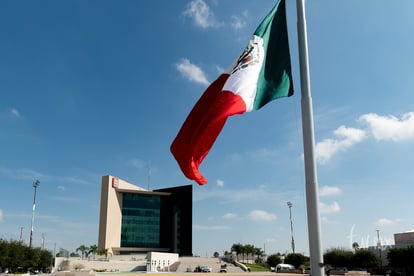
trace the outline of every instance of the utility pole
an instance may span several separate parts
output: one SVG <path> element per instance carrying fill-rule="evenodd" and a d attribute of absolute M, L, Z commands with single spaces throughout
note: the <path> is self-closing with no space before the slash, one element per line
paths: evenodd
<path fill-rule="evenodd" d="M 34 220 L 35 212 L 36 198 L 36 194 L 37 188 L 40 184 L 40 182 L 41 181 L 37 180 L 33 183 L 34 191 L 33 207 L 32 210 L 32 218 L 31 227 L 29 243 L 29 247 L 32 247 L 32 243 L 34 227 Z"/>
<path fill-rule="evenodd" d="M 22 237 L 23 229 L 25 227 L 20 227 L 20 239 L 18 240 L 22 241 Z"/>
<path fill-rule="evenodd" d="M 45 236 L 43 232 L 41 236 L 42 238 L 42 249 L 44 249 L 45 240 Z"/>
<path fill-rule="evenodd" d="M 291 234 L 291 239 L 292 253 L 295 253 L 295 247 L 293 233 L 293 229 L 292 214 L 291 209 L 293 205 L 291 202 L 287 202 L 287 206 L 289 207 L 290 218 Z"/>

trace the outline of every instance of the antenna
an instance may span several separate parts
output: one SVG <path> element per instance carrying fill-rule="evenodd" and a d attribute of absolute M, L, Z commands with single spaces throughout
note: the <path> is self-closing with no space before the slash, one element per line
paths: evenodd
<path fill-rule="evenodd" d="M 147 166 L 147 187 L 148 191 L 150 190 L 150 186 L 151 174 L 150 161 Z"/>

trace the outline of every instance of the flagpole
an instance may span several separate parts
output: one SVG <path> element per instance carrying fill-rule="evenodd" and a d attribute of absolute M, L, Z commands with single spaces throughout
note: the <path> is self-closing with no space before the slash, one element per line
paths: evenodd
<path fill-rule="evenodd" d="M 310 89 L 310 83 L 308 57 L 307 34 L 305 12 L 305 0 L 297 0 L 297 16 L 298 34 L 299 54 L 301 89 L 302 126 L 303 135 L 304 155 L 306 186 L 307 215 L 308 221 L 308 231 L 310 255 L 311 267 L 311 276 L 324 276 L 323 260 L 320 225 L 318 187 L 316 165 L 314 153 L 314 135 L 313 116 L 312 101 Z"/>

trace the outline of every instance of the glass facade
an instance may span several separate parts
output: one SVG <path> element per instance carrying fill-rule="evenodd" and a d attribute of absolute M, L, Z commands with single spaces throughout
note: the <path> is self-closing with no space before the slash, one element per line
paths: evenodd
<path fill-rule="evenodd" d="M 156 195 L 124 193 L 122 203 L 121 247 L 140 247 L 153 248 L 160 247 L 160 210 L 161 200 L 160 196 Z"/>

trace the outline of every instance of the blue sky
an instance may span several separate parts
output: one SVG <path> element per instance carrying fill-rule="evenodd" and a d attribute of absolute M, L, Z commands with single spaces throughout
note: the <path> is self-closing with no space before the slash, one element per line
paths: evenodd
<path fill-rule="evenodd" d="M 0 6 L 0 175 L 2 180 L 0 196 L 0 238 L 29 240 L 33 194 L 32 182 L 39 179 L 33 245 L 52 249 L 61 247 L 73 252 L 80 244 L 97 245 L 101 176 L 110 174 L 145 188 L 156 189 L 193 183 L 183 176 L 169 151 L 169 146 L 192 107 L 208 85 L 238 56 L 259 23 L 275 2 L 262 0 L 91 1 L 1 1 Z M 338 1 L 313 0 L 306 3 L 311 83 L 313 100 L 323 248 L 349 247 L 355 241 L 362 247 L 376 245 L 378 229 L 383 245 L 393 244 L 393 234 L 414 229 L 412 212 L 414 131 L 413 87 L 414 39 L 413 1 L 357 0 Z M 293 203 L 292 212 L 296 252 L 309 253 L 308 247 L 301 120 L 295 0 L 287 0 L 287 13 L 295 92 L 293 97 L 276 100 L 258 111 L 230 118 L 200 170 L 210 183 L 201 187 L 194 183 L 193 251 L 195 255 L 210 256 L 216 251 L 222 253 L 234 243 L 253 244 L 270 254 L 290 252 L 290 231 L 288 201 Z"/>

